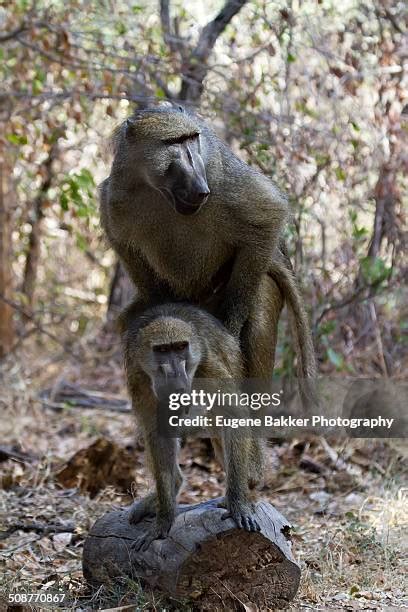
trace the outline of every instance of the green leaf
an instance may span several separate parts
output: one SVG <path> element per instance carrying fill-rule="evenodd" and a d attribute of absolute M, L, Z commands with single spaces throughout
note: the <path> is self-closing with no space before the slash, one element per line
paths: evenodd
<path fill-rule="evenodd" d="M 92 174 L 86 169 L 82 169 L 80 173 L 74 175 L 77 185 L 82 188 L 87 189 L 94 186 L 94 182 Z"/>
<path fill-rule="evenodd" d="M 287 57 L 287 61 L 288 63 L 292 63 L 296 61 L 296 57 L 293 54 L 289 53 L 288 53 Z"/>
<path fill-rule="evenodd" d="M 316 119 L 319 117 L 319 114 L 308 106 L 305 102 L 301 101 L 300 102 L 296 102 L 295 105 L 296 110 L 297 110 L 310 117 Z"/>
<path fill-rule="evenodd" d="M 378 284 L 387 279 L 388 279 L 391 273 L 391 268 L 387 267 L 383 259 L 379 257 L 364 257 L 360 262 L 361 269 L 364 279 L 369 283 L 374 285 Z"/>
<path fill-rule="evenodd" d="M 346 177 L 346 173 L 345 172 L 342 168 L 338 167 L 335 169 L 335 173 L 338 180 L 345 181 Z"/>
<path fill-rule="evenodd" d="M 24 145 L 28 143 L 28 139 L 25 135 L 9 134 L 6 137 L 9 142 L 16 145 Z"/>
<path fill-rule="evenodd" d="M 330 156 L 327 154 L 323 154 L 319 152 L 316 152 L 314 156 L 317 166 L 325 166 L 330 160 Z"/>
<path fill-rule="evenodd" d="M 36 95 L 41 93 L 43 89 L 43 85 L 41 81 L 37 78 L 33 80 L 32 85 L 32 93 Z"/>
<path fill-rule="evenodd" d="M 66 194 L 65 193 L 61 193 L 60 198 L 60 203 L 61 207 L 64 211 L 68 211 L 69 207 L 68 206 L 68 198 Z"/>
<path fill-rule="evenodd" d="M 45 71 L 40 68 L 39 67 L 36 71 L 36 77 L 35 75 L 36 80 L 37 80 L 43 84 L 44 84 L 46 80 L 47 74 Z"/>
<path fill-rule="evenodd" d="M 88 243 L 85 238 L 81 234 L 77 233 L 76 236 L 76 243 L 79 249 L 85 252 L 88 246 Z"/>
<path fill-rule="evenodd" d="M 326 335 L 331 333 L 335 330 L 336 326 L 336 325 L 335 321 L 330 320 L 321 324 L 319 328 L 320 334 L 324 334 Z"/>
<path fill-rule="evenodd" d="M 121 35 L 125 34 L 127 30 L 126 25 L 122 22 L 118 22 L 115 27 L 118 34 Z"/>
<path fill-rule="evenodd" d="M 338 353 L 331 348 L 329 347 L 327 350 L 327 355 L 330 361 L 336 368 L 336 369 L 340 369 L 343 367 L 344 363 L 343 357 Z"/>
<path fill-rule="evenodd" d="M 353 226 L 352 235 L 354 239 L 359 240 L 362 238 L 366 237 L 368 233 L 368 230 L 364 227 L 359 227 L 355 225 Z"/>

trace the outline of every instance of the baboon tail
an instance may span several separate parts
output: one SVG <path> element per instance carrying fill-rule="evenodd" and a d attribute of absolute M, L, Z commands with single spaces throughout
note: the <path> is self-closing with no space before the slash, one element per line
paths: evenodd
<path fill-rule="evenodd" d="M 277 284 L 283 295 L 288 307 L 290 325 L 296 352 L 297 360 L 297 374 L 299 381 L 299 388 L 302 399 L 305 406 L 317 406 L 318 402 L 314 385 L 317 371 L 310 325 L 306 311 L 302 303 L 302 298 L 299 291 L 296 278 L 289 257 L 281 250 L 279 258 L 270 266 L 269 274 Z"/>

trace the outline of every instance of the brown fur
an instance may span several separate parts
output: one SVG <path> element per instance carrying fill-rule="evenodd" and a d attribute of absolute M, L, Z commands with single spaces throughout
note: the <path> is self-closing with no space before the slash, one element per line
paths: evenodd
<path fill-rule="evenodd" d="M 170 527 L 174 518 L 176 498 L 182 483 L 182 477 L 177 462 L 177 444 L 175 439 L 159 436 L 157 416 L 161 407 L 153 391 L 154 377 L 152 364 L 155 358 L 152 346 L 188 342 L 191 355 L 196 367 L 194 377 L 218 380 L 230 379 L 236 391 L 244 371 L 239 345 L 235 338 L 212 316 L 194 307 L 180 304 L 169 304 L 156 307 L 139 317 L 128 312 L 124 335 L 125 363 L 128 384 L 134 411 L 144 433 L 149 461 L 156 483 L 156 492 L 135 503 L 130 510 L 129 518 L 131 522 L 138 522 L 145 514 L 155 514 L 157 523 L 156 537 L 163 537 Z M 256 529 L 251 517 L 252 506 L 249 500 L 249 488 L 259 482 L 263 468 L 263 455 L 260 441 L 249 435 L 241 435 L 235 431 L 224 431 L 219 439 L 213 438 L 215 454 L 226 468 L 227 478 L 226 507 L 239 525 L 249 529 Z M 141 545 L 146 546 L 148 542 L 142 541 Z"/>
<path fill-rule="evenodd" d="M 315 362 L 308 320 L 295 278 L 281 249 L 283 229 L 288 216 L 288 201 L 273 182 L 235 156 L 198 117 L 173 109 L 137 112 L 130 126 L 124 123 L 115 135 L 116 151 L 110 176 L 101 186 L 101 217 L 103 226 L 112 246 L 120 256 L 138 290 L 137 305 L 140 312 L 151 305 L 168 301 L 187 301 L 205 308 L 219 318 L 233 335 L 240 338 L 248 378 L 270 378 L 273 372 L 278 321 L 285 300 L 289 307 L 297 354 L 299 377 L 315 376 Z M 161 141 L 175 134 L 191 135 L 193 129 L 199 132 L 199 150 L 195 159 L 203 165 L 211 194 L 197 214 L 190 216 L 179 215 L 158 189 L 164 180 L 175 148 L 165 146 Z"/>

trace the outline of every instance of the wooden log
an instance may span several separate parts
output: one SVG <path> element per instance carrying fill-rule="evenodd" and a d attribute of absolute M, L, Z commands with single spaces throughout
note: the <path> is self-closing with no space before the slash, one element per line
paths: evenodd
<path fill-rule="evenodd" d="M 135 545 L 139 535 L 152 527 L 153 518 L 145 518 L 136 525 L 129 525 L 126 509 L 109 512 L 96 521 L 85 541 L 83 555 L 83 574 L 88 583 L 94 587 L 128 576 L 174 597 L 194 600 L 194 609 L 217 609 L 223 606 L 227 609 L 243 609 L 242 606 L 254 606 L 262 610 L 273 608 L 284 608 L 297 592 L 300 578 L 300 569 L 292 554 L 288 522 L 272 505 L 264 501 L 258 502 L 256 506 L 257 519 L 261 527 L 261 532 L 251 533 L 237 528 L 232 519 L 221 520 L 226 511 L 216 506 L 220 500 L 215 499 L 193 506 L 179 506 L 176 519 L 167 538 L 163 540 L 155 540 L 146 551 L 139 551 Z"/>

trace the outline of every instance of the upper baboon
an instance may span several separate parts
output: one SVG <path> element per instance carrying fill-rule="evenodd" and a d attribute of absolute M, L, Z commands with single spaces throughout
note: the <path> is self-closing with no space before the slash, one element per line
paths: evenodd
<path fill-rule="evenodd" d="M 166 107 L 137 112 L 117 129 L 113 137 L 114 157 L 110 176 L 101 185 L 101 220 L 109 241 L 121 258 L 137 288 L 137 298 L 140 311 L 152 304 L 170 301 L 187 301 L 201 306 L 219 318 L 233 335 L 240 338 L 248 377 L 269 378 L 273 372 L 278 318 L 285 298 L 292 315 L 294 335 L 298 349 L 298 374 L 301 379 L 315 375 L 315 361 L 308 322 L 295 279 L 282 248 L 282 231 L 288 216 L 287 199 L 273 182 L 235 156 L 232 152 L 201 119 L 179 108 Z"/>
<path fill-rule="evenodd" d="M 155 514 L 157 523 L 153 536 L 148 541 L 142 540 L 139 545 L 148 546 L 152 539 L 165 537 L 174 519 L 177 494 L 182 483 L 182 478 L 177 462 L 177 440 L 169 436 L 160 435 L 158 418 L 166 418 L 169 394 L 190 392 L 195 378 L 213 379 L 218 384 L 224 379 L 230 379 L 235 389 L 243 375 L 243 365 L 238 341 L 211 315 L 193 306 L 178 303 L 157 306 L 138 316 L 133 316 L 129 311 L 123 336 L 127 380 L 133 408 L 142 428 L 150 464 L 156 483 L 156 492 L 137 502 L 130 508 L 129 521 L 138 522 L 145 514 Z M 237 525 L 248 530 L 258 529 L 249 495 L 249 489 L 260 480 L 263 467 L 263 455 L 260 441 L 250 431 L 242 435 L 238 431 L 225 428 L 219 435 L 222 440 L 213 439 L 214 450 L 226 469 L 227 480 L 225 506 Z M 232 406 L 232 412 L 238 417 L 240 408 Z"/>

